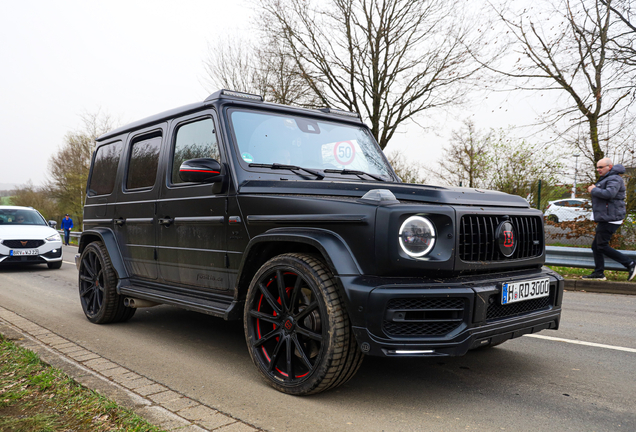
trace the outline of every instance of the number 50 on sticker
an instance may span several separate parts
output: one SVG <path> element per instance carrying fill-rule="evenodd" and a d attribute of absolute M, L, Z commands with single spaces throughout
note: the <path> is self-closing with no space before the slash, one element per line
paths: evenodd
<path fill-rule="evenodd" d="M 341 165 L 347 165 L 353 162 L 355 155 L 355 147 L 351 141 L 342 141 L 336 143 L 334 147 L 334 156 L 337 162 Z"/>

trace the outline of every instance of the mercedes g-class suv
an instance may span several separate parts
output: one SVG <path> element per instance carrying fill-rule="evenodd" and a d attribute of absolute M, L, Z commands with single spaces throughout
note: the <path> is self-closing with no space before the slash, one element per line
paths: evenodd
<path fill-rule="evenodd" d="M 359 114 L 326 108 L 315 110 L 265 103 L 261 96 L 222 90 L 202 101 L 138 121 L 103 135 L 97 141 L 88 181 L 83 230 L 77 260 L 81 304 L 88 321 L 99 324 L 128 321 L 139 307 L 167 304 L 232 320 L 243 320 L 248 352 L 259 371 L 272 386 L 285 393 L 302 395 L 320 392 L 346 383 L 360 367 L 364 355 L 395 357 L 459 356 L 475 348 L 491 347 L 522 335 L 559 327 L 564 282 L 559 275 L 543 267 L 545 257 L 543 219 L 523 198 L 493 191 L 405 184 L 399 180 Z"/>

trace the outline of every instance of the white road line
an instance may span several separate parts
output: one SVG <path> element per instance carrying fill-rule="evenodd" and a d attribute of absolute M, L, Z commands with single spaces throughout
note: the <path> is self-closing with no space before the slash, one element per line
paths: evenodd
<path fill-rule="evenodd" d="M 541 335 L 535 334 L 527 334 L 526 337 L 530 337 L 560 342 L 576 344 L 595 347 L 610 349 L 628 352 L 636 353 L 636 349 L 624 347 L 608 345 L 582 341 L 566 339 L 559 338 Z"/>
<path fill-rule="evenodd" d="M 71 265 L 75 266 L 75 264 L 76 263 L 72 262 L 63 261 L 63 263 L 71 264 Z"/>

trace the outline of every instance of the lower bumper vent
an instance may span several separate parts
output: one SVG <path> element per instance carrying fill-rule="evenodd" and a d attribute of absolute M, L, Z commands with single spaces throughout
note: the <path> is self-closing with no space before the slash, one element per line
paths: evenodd
<path fill-rule="evenodd" d="M 383 323 L 383 332 L 389 336 L 407 337 L 428 336 L 440 336 L 448 334 L 461 326 L 464 320 L 464 312 L 466 305 L 466 299 L 457 297 L 453 298 L 409 298 L 391 299 L 387 304 L 385 311 Z"/>

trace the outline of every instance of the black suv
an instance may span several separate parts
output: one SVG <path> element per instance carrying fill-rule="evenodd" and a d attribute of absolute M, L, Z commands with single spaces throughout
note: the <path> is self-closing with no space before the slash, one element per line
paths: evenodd
<path fill-rule="evenodd" d="M 543 215 L 520 197 L 484 190 L 403 184 L 391 168 L 369 130 L 355 113 L 326 109 L 312 110 L 265 103 L 260 96 L 222 90 L 204 100 L 133 123 L 99 137 L 92 163 L 77 263 L 81 304 L 88 319 L 97 324 L 130 320 L 138 307 L 167 304 L 228 319 L 243 320 L 248 350 L 256 367 L 274 388 L 290 394 L 313 394 L 338 386 L 351 379 L 366 355 L 405 357 L 459 356 L 471 349 L 496 346 L 513 337 L 559 327 L 564 280 L 544 267 Z"/>

